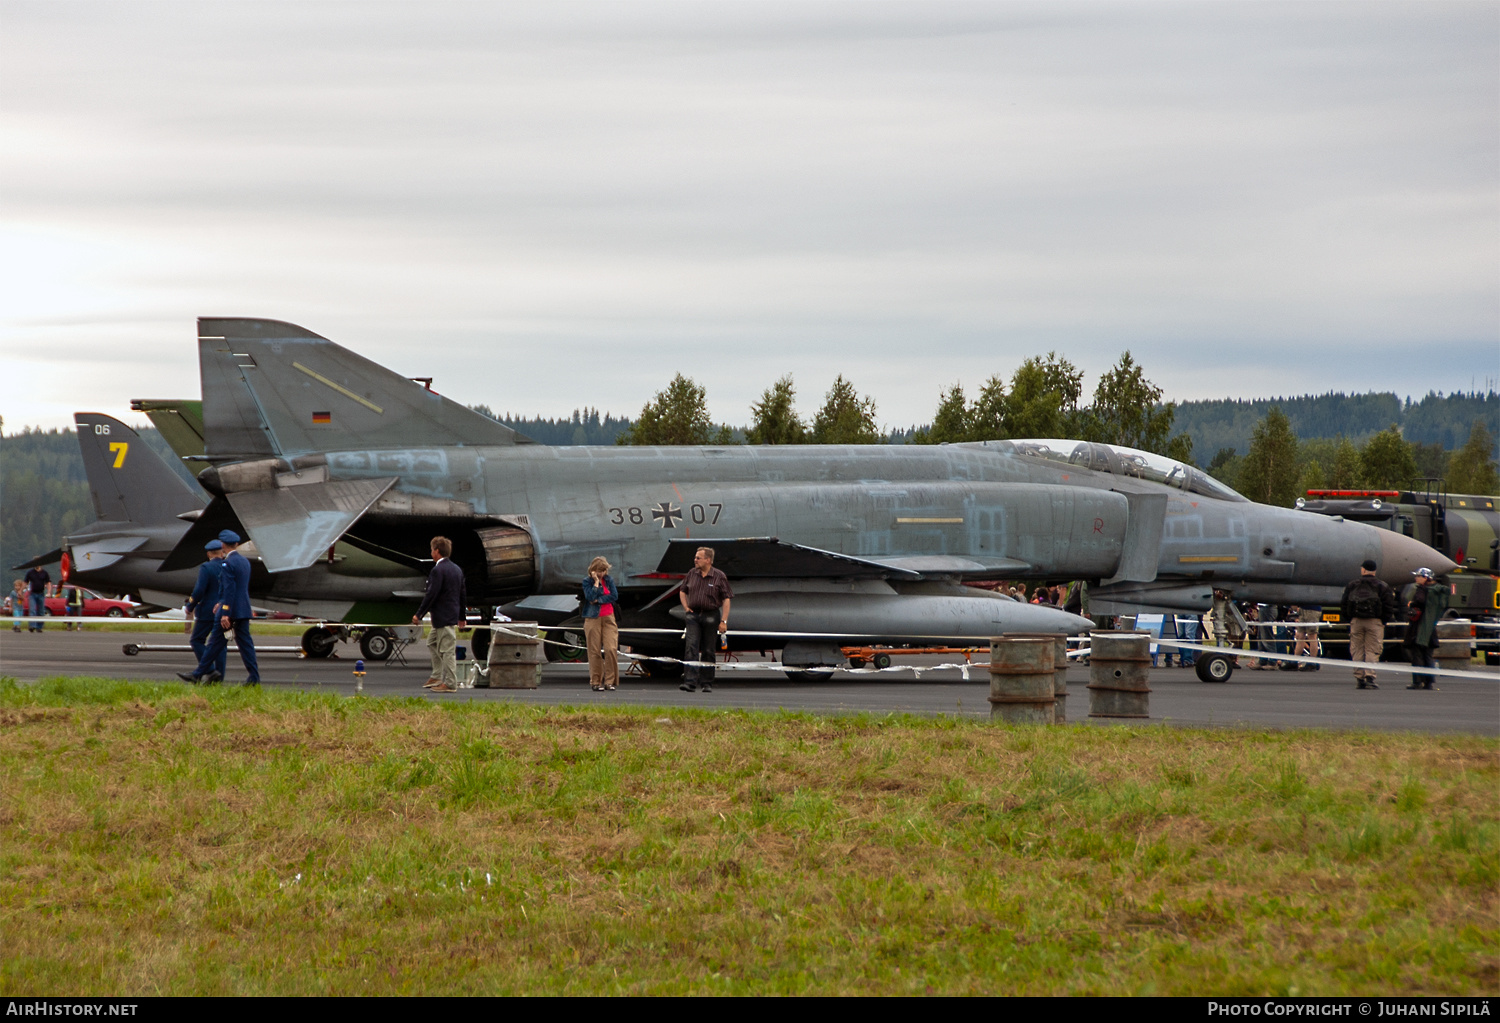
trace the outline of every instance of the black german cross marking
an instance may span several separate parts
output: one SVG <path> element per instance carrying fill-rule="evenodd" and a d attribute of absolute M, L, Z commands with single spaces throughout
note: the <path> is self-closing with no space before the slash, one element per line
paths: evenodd
<path fill-rule="evenodd" d="M 680 507 L 672 505 L 667 502 L 661 502 L 651 512 L 653 519 L 660 520 L 663 529 L 675 528 L 677 519 L 682 517 Z"/>

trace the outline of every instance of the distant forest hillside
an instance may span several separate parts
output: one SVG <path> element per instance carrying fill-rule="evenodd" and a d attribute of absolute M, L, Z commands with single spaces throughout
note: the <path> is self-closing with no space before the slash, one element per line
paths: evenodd
<path fill-rule="evenodd" d="M 1464 445 L 1476 419 L 1483 419 L 1492 435 L 1500 437 L 1500 392 L 1484 393 L 1430 394 L 1418 401 L 1403 400 L 1393 393 L 1340 394 L 1336 393 L 1271 399 L 1198 401 L 1177 404 L 1173 429 L 1189 433 L 1193 440 L 1196 461 L 1205 465 L 1220 449 L 1231 448 L 1239 455 L 1247 454 L 1253 427 L 1276 405 L 1288 418 L 1298 440 L 1344 436 L 1357 444 L 1394 424 L 1400 427 L 1404 439 L 1415 444 L 1439 444 L 1450 451 Z"/>
<path fill-rule="evenodd" d="M 486 405 L 481 404 L 469 407 L 543 444 L 558 446 L 613 445 L 620 434 L 631 425 L 629 418 L 616 418 L 607 413 L 602 416 L 596 408 L 575 409 L 570 418 L 517 418 L 509 415 L 499 416 Z"/>

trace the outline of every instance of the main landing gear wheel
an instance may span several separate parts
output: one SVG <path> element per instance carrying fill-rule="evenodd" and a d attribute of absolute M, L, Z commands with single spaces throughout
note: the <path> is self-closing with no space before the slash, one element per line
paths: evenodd
<path fill-rule="evenodd" d="M 488 663 L 488 652 L 491 644 L 492 634 L 490 630 L 485 628 L 475 628 L 470 639 L 472 659 L 482 666 Z"/>
<path fill-rule="evenodd" d="M 390 657 L 394 645 L 393 636 L 389 631 L 383 628 L 374 628 L 366 630 L 360 638 L 359 644 L 362 655 L 366 660 L 377 661 L 384 661 Z"/>
<path fill-rule="evenodd" d="M 1196 674 L 1201 681 L 1207 683 L 1222 683 L 1227 682 L 1233 673 L 1235 665 L 1233 659 L 1224 655 L 1214 654 L 1201 655 L 1195 664 Z"/>
<path fill-rule="evenodd" d="M 580 632 L 556 630 L 543 633 L 542 638 L 553 642 L 544 643 L 544 652 L 548 662 L 558 662 L 575 663 L 587 660 L 587 651 L 584 645 L 585 640 Z"/>
<path fill-rule="evenodd" d="M 792 681 L 803 682 L 825 681 L 832 677 L 836 669 L 831 667 L 814 667 L 805 669 L 791 668 L 785 668 L 784 671 L 787 678 Z"/>
<path fill-rule="evenodd" d="M 328 658 L 333 652 L 338 639 L 333 632 L 321 626 L 314 626 L 305 631 L 301 638 L 301 647 L 305 655 L 309 658 Z"/>

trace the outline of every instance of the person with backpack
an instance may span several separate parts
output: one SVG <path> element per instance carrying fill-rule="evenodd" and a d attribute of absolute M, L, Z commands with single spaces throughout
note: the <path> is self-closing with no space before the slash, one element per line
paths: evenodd
<path fill-rule="evenodd" d="M 1358 667 L 1362 663 L 1378 663 L 1382 654 L 1385 624 L 1395 616 L 1396 598 L 1392 588 L 1377 577 L 1377 562 L 1367 559 L 1361 565 L 1360 575 L 1345 586 L 1341 601 L 1341 617 L 1350 623 L 1350 659 L 1355 662 L 1354 675 L 1358 689 L 1379 689 L 1374 672 Z"/>

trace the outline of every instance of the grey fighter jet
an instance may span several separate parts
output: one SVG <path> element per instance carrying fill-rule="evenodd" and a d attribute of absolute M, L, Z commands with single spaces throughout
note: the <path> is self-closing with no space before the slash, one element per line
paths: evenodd
<path fill-rule="evenodd" d="M 183 480 L 125 423 L 98 413 L 76 413 L 74 418 L 97 521 L 65 537 L 61 549 L 43 557 L 49 561 L 69 552 L 74 581 L 111 592 L 135 594 L 143 603 L 164 607 L 180 606 L 194 585 L 203 544 L 186 566 L 163 572 L 159 568 L 201 515 L 206 503 L 205 496 Z M 252 569 L 251 594 L 257 606 L 312 618 L 404 623 L 421 596 L 424 580 L 420 569 L 379 558 L 349 545 L 335 544 L 312 563 L 289 572 L 269 573 L 251 549 Z"/>
<path fill-rule="evenodd" d="M 1252 503 L 1188 465 L 1125 448 L 1051 440 L 919 446 L 546 447 L 296 325 L 271 320 L 206 318 L 198 321 L 205 450 L 200 481 L 215 497 L 164 566 L 168 571 L 194 557 L 203 540 L 228 525 L 250 534 L 271 574 L 307 569 L 337 540 L 416 567 L 432 534 L 449 535 L 473 596 L 497 604 L 534 594 L 574 594 L 593 556 L 609 558 L 622 589 L 622 627 L 637 648 L 667 653 L 679 648 L 670 595 L 699 545 L 711 546 L 734 584 L 733 643 L 755 649 L 784 647 L 783 662 L 796 667 L 837 663 L 837 643 L 853 639 L 894 641 L 971 640 L 1013 631 L 1083 631 L 1091 623 L 1056 609 L 1026 605 L 964 584 L 995 579 L 1090 580 L 1104 608 L 1205 608 L 1215 586 L 1255 600 L 1316 600 L 1341 588 L 1364 558 L 1375 557 L 1389 581 L 1405 581 L 1416 566 L 1447 572 L 1453 564 L 1421 543 L 1391 532 Z"/>

